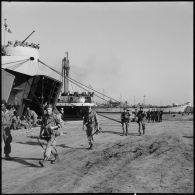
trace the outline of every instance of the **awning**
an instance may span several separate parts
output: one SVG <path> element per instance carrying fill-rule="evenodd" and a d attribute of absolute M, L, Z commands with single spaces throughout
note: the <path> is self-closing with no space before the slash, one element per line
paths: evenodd
<path fill-rule="evenodd" d="M 60 75 L 54 71 L 36 60 L 37 59 L 32 60 L 31 61 L 29 57 L 21 56 L 2 56 L 2 66 L 0 66 L 4 69 L 6 69 L 18 72 L 31 76 L 39 75 L 43 75 L 48 76 L 62 82 L 61 75 Z"/>

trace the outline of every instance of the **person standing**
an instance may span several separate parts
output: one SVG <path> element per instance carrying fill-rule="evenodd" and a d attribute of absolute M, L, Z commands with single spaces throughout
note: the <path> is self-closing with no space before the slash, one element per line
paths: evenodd
<path fill-rule="evenodd" d="M 16 130 L 18 125 L 18 122 L 17 113 L 15 110 L 12 118 L 12 122 L 10 128 Z"/>
<path fill-rule="evenodd" d="M 162 122 L 162 120 L 163 110 L 160 110 L 160 122 Z"/>
<path fill-rule="evenodd" d="M 37 127 L 38 126 L 37 121 L 38 116 L 36 112 L 33 110 L 29 110 L 31 111 L 32 123 L 33 127 Z"/>
<path fill-rule="evenodd" d="M 26 119 L 28 124 L 28 128 L 31 129 L 31 125 L 32 127 L 31 122 L 31 111 L 29 107 L 27 107 L 26 114 Z"/>
<path fill-rule="evenodd" d="M 123 135 L 127 135 L 126 136 L 128 135 L 128 131 L 130 119 L 130 115 L 129 110 L 128 111 L 125 107 L 123 111 L 121 114 L 121 122 L 123 131 Z"/>
<path fill-rule="evenodd" d="M 11 126 L 12 120 L 11 116 L 9 112 L 10 112 L 11 106 L 7 104 L 5 100 L 2 100 L 2 112 L 1 110 L 2 118 L 2 134 L 4 135 L 2 135 L 4 142 L 5 146 L 4 144 L 4 149 L 5 159 L 7 160 L 11 160 L 14 158 L 10 157 L 11 150 L 11 146 L 12 138 L 10 126 Z"/>
<path fill-rule="evenodd" d="M 97 114 L 94 109 L 93 111 L 91 107 L 88 107 L 86 113 L 83 118 L 83 131 L 85 126 L 86 126 L 86 133 L 89 145 L 89 149 L 92 149 L 93 147 L 93 134 L 95 130 L 99 130 L 99 123 L 98 119 Z"/>
<path fill-rule="evenodd" d="M 143 134 L 145 134 L 145 121 L 144 123 L 145 113 L 144 114 L 143 109 L 141 106 L 140 109 L 137 114 L 138 120 L 137 122 L 139 126 L 138 129 L 139 136 L 140 134 L 141 136 L 141 127 L 143 131 Z"/>
<path fill-rule="evenodd" d="M 151 115 L 150 108 L 146 113 L 146 118 L 148 122 L 149 123 L 151 119 Z"/>
<path fill-rule="evenodd" d="M 34 127 L 38 126 L 37 122 L 37 118 L 38 116 L 34 110 L 32 110 L 28 107 L 27 106 L 26 117 L 30 128 L 33 126 Z"/>
<path fill-rule="evenodd" d="M 59 161 L 59 156 L 57 152 L 56 145 L 56 137 L 59 136 L 60 136 L 60 132 L 58 130 L 61 126 L 60 121 L 57 116 L 57 115 L 53 113 L 53 106 L 50 104 L 48 104 L 46 108 L 47 113 L 43 115 L 42 122 L 40 133 L 40 138 L 46 140 L 47 142 L 44 154 L 44 159 L 39 161 L 39 163 L 43 168 L 45 165 L 45 163 L 49 160 L 51 153 L 55 158 L 52 162 L 53 164 Z"/>

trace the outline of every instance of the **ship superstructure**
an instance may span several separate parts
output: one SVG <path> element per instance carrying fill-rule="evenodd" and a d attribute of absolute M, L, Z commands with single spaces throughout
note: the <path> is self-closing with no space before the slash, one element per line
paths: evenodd
<path fill-rule="evenodd" d="M 59 97 L 57 102 L 56 107 L 62 114 L 62 119 L 64 120 L 68 120 L 81 119 L 83 116 L 85 112 L 87 107 L 92 106 L 92 107 L 96 105 L 94 101 L 93 103 L 93 97 L 94 93 L 92 92 L 81 92 L 83 93 L 73 92 L 71 93 L 69 90 L 69 79 L 70 81 L 69 75 L 70 67 L 69 65 L 68 52 L 66 52 L 66 58 L 65 56 L 62 60 L 62 74 L 63 88 L 62 86 L 63 91 Z"/>

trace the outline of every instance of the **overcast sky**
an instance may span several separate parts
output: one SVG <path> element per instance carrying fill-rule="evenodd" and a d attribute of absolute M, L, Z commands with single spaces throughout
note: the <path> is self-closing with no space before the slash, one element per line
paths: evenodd
<path fill-rule="evenodd" d="M 86 85 L 90 85 L 97 90 L 116 99 L 126 101 L 131 104 L 140 102 L 143 103 L 144 97 L 147 104 L 164 105 L 175 103 L 181 104 L 188 101 L 193 102 L 193 2 L 187 2 L 99 2 L 88 2 L 84 3 L 62 2 L 2 2 L 2 19 L 7 18 L 7 23 L 13 33 L 6 35 L 6 40 L 24 40 L 35 29 L 35 33 L 26 41 L 29 42 L 40 43 L 40 59 L 47 64 L 58 70 L 61 70 L 61 61 L 67 50 L 69 54 L 70 66 L 70 77 Z M 70 90 L 80 90 L 75 86 L 70 84 Z"/>

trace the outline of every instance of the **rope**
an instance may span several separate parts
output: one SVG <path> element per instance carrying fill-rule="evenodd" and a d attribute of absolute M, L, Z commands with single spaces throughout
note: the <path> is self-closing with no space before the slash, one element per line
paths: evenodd
<path fill-rule="evenodd" d="M 64 76 L 68 78 L 68 80 L 76 85 L 89 92 L 90 92 L 90 91 L 80 86 L 81 85 L 86 86 L 85 87 L 90 89 L 91 90 L 96 92 L 109 98 L 110 99 L 112 99 L 118 102 L 121 102 L 117 100 L 115 100 L 115 99 L 108 96 L 97 91 L 92 88 L 90 88 L 87 86 L 71 78 L 66 76 Z M 38 59 L 38 61 L 55 72 L 60 75 L 63 76 L 62 73 L 52 68 L 46 64 L 42 62 L 42 61 Z M 99 96 L 94 94 L 96 96 L 103 100 L 107 101 L 109 101 Z M 79 83 L 80 85 L 76 84 Z"/>
<path fill-rule="evenodd" d="M 100 93 L 98 94 L 103 95 L 110 99 L 113 99 L 114 101 L 121 102 L 119 101 L 104 94 L 99 92 L 91 87 L 89 87 L 73 79 L 69 77 L 68 78 L 70 79 L 77 83 L 78 83 L 96 92 L 96 93 Z"/>
<path fill-rule="evenodd" d="M 29 60 L 24 60 L 26 61 L 19 63 L 21 64 L 15 64 L 11 66 L 7 67 L 6 66 L 6 70 L 8 68 L 12 68 L 14 70 L 28 61 L 30 60 L 28 59 Z"/>
<path fill-rule="evenodd" d="M 107 116 L 105 116 L 101 114 L 97 113 L 99 115 L 108 119 L 112 120 L 116 122 L 121 123 L 121 121 L 111 118 Z"/>
<path fill-rule="evenodd" d="M 12 62 L 1 64 L 4 65 L 14 63 L 18 62 L 27 61 L 30 59 L 23 59 L 25 60 L 21 60 Z"/>

